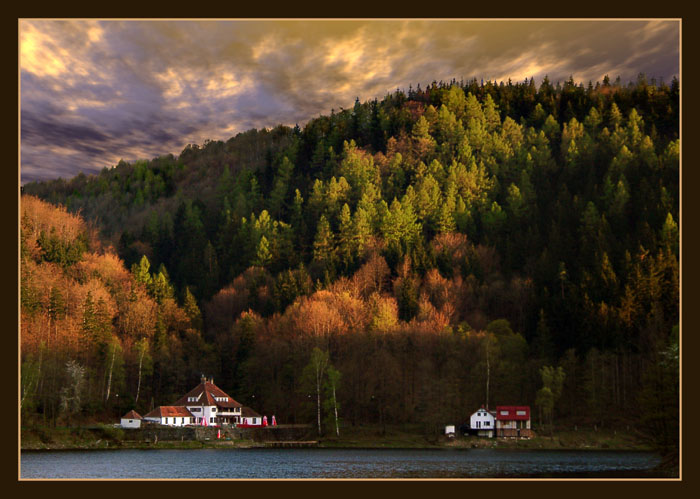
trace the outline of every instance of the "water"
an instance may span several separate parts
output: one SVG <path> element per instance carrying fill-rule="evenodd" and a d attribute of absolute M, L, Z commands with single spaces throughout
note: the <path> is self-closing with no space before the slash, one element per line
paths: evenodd
<path fill-rule="evenodd" d="M 107 478 L 111 479 L 194 478 L 221 479 L 232 478 L 255 479 L 279 478 L 283 479 L 304 478 L 318 479 L 335 478 L 355 479 L 370 478 L 444 478 L 593 477 L 614 477 L 635 478 L 652 476 L 649 471 L 660 462 L 660 457 L 646 452 L 598 451 L 559 451 L 480 449 L 456 450 L 376 450 L 354 449 L 199 449 L 195 450 L 117 450 L 95 451 L 22 451 L 21 456 L 21 479 L 43 478 L 47 479 L 64 478 L 76 479 Z"/>

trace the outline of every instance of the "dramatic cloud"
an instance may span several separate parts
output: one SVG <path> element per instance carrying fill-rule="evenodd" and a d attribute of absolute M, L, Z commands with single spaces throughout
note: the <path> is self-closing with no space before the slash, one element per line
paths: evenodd
<path fill-rule="evenodd" d="M 518 82 L 533 76 L 538 84 L 546 74 L 553 81 L 600 81 L 605 75 L 631 82 L 640 73 L 667 81 L 679 74 L 679 21 L 352 21 L 81 21 L 21 20 L 20 25 L 21 151 L 22 182 L 72 176 L 80 171 L 94 172 L 123 160 L 147 159 L 166 153 L 178 154 L 189 143 L 202 144 L 206 139 L 223 140 L 248 129 L 305 122 L 330 110 L 350 107 L 358 96 L 362 102 L 411 85 L 472 78 Z"/>

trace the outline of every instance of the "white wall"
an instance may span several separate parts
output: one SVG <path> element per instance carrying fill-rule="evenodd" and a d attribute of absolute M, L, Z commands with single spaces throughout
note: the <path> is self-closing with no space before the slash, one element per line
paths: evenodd
<path fill-rule="evenodd" d="M 194 417 L 193 424 L 197 424 L 201 425 L 201 422 L 197 419 L 202 417 L 206 418 L 207 425 L 210 426 L 217 424 L 216 419 L 218 413 L 215 406 L 187 406 L 188 410 L 192 413 Z M 200 411 L 196 411 L 196 409 L 201 409 Z M 212 422 L 212 418 L 214 418 L 214 422 Z M 191 410 L 195 408 L 195 411 Z"/>
<path fill-rule="evenodd" d="M 485 410 L 478 410 L 471 416 L 470 421 L 470 427 L 473 429 L 495 429 L 495 419 L 492 414 Z"/>
<path fill-rule="evenodd" d="M 124 428 L 139 428 L 141 423 L 141 419 L 126 419 L 122 418 L 121 421 L 121 426 Z"/>
<path fill-rule="evenodd" d="M 188 424 L 192 424 L 192 418 L 188 417 L 179 416 L 173 417 L 175 416 L 169 416 L 167 417 L 162 417 L 158 419 L 154 419 L 148 418 L 149 419 L 163 425 L 172 426 L 176 426 L 180 427 Z"/>

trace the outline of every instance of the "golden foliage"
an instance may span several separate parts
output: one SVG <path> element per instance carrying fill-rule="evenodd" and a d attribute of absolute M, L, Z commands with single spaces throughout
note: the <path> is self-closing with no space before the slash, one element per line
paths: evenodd
<path fill-rule="evenodd" d="M 65 207 L 61 206 L 55 206 L 45 202 L 33 196 L 26 195 L 21 197 L 20 203 L 21 213 L 21 222 L 22 230 L 26 232 L 26 237 L 36 240 L 42 231 L 49 233 L 51 229 L 55 229 L 57 235 L 62 242 L 69 242 L 74 240 L 82 233 L 87 233 L 87 226 L 80 216 L 69 213 Z"/>
<path fill-rule="evenodd" d="M 89 252 L 83 255 L 83 259 L 75 265 L 77 271 L 80 277 L 85 278 L 98 278 L 109 287 L 127 288 L 131 280 L 131 275 L 124 265 L 123 261 L 116 255 L 110 252 L 104 254 L 100 254 L 95 252 Z"/>

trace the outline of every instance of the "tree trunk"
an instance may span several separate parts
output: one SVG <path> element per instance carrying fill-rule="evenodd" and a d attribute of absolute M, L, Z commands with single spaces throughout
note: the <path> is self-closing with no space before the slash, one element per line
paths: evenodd
<path fill-rule="evenodd" d="M 336 434 L 339 438 L 339 432 L 338 417 L 337 406 L 336 397 L 335 386 L 333 386 L 333 394 L 334 412 L 335 418 Z"/>
<path fill-rule="evenodd" d="M 321 434 L 321 408 L 320 385 L 320 371 L 321 370 L 317 371 L 317 415 L 318 433 L 319 437 Z"/>
<path fill-rule="evenodd" d="M 490 373 L 489 350 L 489 341 L 487 336 L 486 351 L 486 359 L 487 371 L 486 394 L 486 408 L 488 412 L 489 406 L 489 395 Z"/>
<path fill-rule="evenodd" d="M 109 399 L 111 388 L 112 372 L 116 354 L 116 347 L 117 346 L 113 345 L 113 349 L 112 358 L 110 364 L 110 368 L 109 368 L 107 384 L 105 402 Z"/>
<path fill-rule="evenodd" d="M 141 377 L 142 371 L 142 366 L 143 358 L 145 354 L 145 350 L 144 349 L 141 353 L 139 360 L 138 376 L 137 389 L 134 405 L 138 402 L 140 390 Z"/>

